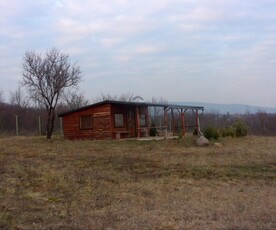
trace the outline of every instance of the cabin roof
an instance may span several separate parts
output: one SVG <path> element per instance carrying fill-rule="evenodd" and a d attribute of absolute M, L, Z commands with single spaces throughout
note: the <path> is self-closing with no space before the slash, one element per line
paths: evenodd
<path fill-rule="evenodd" d="M 183 109 L 200 110 L 204 111 L 204 107 L 202 106 L 190 106 L 186 105 L 168 104 L 156 103 L 138 102 L 119 101 L 110 100 L 106 100 L 104 101 L 103 101 L 85 106 L 75 109 L 71 110 L 61 113 L 58 114 L 59 117 L 64 117 L 62 116 L 68 115 L 72 113 L 81 111 L 87 109 L 102 105 L 106 104 L 125 105 L 131 106 L 146 107 L 159 107 L 177 109 Z"/>

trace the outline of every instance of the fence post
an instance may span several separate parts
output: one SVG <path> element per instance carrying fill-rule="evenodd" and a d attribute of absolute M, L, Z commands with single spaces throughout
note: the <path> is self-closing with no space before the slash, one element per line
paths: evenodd
<path fill-rule="evenodd" d="M 16 114 L 16 136 L 19 136 L 19 132 L 18 121 L 18 116 Z"/>
<path fill-rule="evenodd" d="M 38 127 L 39 125 L 38 129 L 40 130 L 38 130 L 39 134 L 40 137 L 42 135 L 41 130 L 41 118 L 39 115 L 38 120 Z"/>
<path fill-rule="evenodd" d="M 60 118 L 60 126 L 61 136 L 63 136 L 63 121 L 61 116 Z"/>

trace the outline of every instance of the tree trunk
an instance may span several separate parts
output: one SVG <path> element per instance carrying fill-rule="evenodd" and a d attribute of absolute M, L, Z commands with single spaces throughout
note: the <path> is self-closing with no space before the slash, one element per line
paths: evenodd
<path fill-rule="evenodd" d="M 47 123 L 46 127 L 47 131 L 47 139 L 51 139 L 52 134 L 54 129 L 55 113 L 55 109 L 54 108 L 50 108 L 48 111 Z"/>
<path fill-rule="evenodd" d="M 54 130 L 55 120 L 55 109 L 52 110 L 51 123 L 51 136 Z"/>

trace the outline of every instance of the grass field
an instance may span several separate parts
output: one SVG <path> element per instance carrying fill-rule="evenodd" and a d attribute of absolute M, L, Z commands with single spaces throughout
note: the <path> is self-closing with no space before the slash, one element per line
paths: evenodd
<path fill-rule="evenodd" d="M 213 144 L 205 148 L 194 147 L 193 136 L 179 140 L 145 141 L 67 141 L 57 138 L 50 141 L 40 137 L 0 137 L 0 229 L 162 229 L 276 229 L 276 137 L 256 137 L 251 136 L 243 138 L 231 138 L 221 139 L 222 147 L 217 147 Z"/>

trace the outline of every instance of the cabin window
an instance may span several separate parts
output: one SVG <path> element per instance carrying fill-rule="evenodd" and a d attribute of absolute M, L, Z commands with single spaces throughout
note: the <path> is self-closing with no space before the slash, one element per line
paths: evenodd
<path fill-rule="evenodd" d="M 115 114 L 115 127 L 117 128 L 124 127 L 124 118 L 123 114 Z"/>
<path fill-rule="evenodd" d="M 91 115 L 87 115 L 85 116 L 81 116 L 80 119 L 80 129 L 92 129 L 92 117 Z"/>
<path fill-rule="evenodd" d="M 140 116 L 139 114 L 140 126 L 141 127 L 146 127 L 146 115 L 145 114 L 141 114 Z"/>

